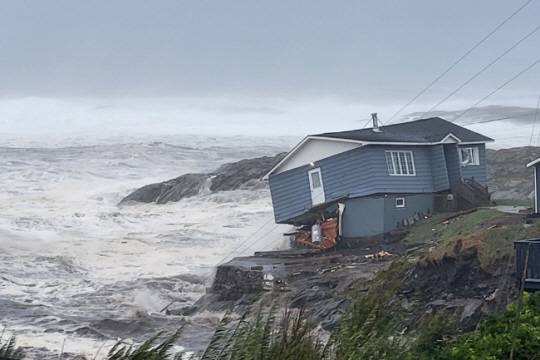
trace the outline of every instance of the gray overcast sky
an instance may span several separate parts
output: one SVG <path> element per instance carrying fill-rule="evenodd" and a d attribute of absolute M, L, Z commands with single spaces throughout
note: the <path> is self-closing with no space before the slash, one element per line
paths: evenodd
<path fill-rule="evenodd" d="M 115 1 L 1 0 L 0 5 L 0 94 L 10 96 L 101 96 L 105 95 L 138 96 L 237 94 L 290 95 L 329 95 L 361 97 L 376 99 L 384 97 L 406 98 L 419 89 L 515 9 L 525 1 L 312 1 L 155 1 L 121 0 Z M 540 1 L 535 2 L 515 18 L 436 88 L 452 87 L 453 81 L 465 78 L 539 23 Z M 477 89 L 488 89 L 540 56 L 540 35 L 531 38 L 473 85 Z M 522 81 L 523 89 L 538 92 L 538 70 L 532 82 Z"/>
<path fill-rule="evenodd" d="M 168 98 L 172 97 L 209 98 L 223 97 L 232 98 L 312 99 L 331 98 L 353 103 L 382 104 L 393 111 L 411 97 L 525 1 L 482 0 L 334 1 L 274 1 L 84 0 L 0 0 L 0 101 L 28 97 L 60 99 Z M 416 103 L 410 110 L 421 110 L 430 106 L 540 23 L 540 0 L 535 0 Z M 449 109 L 472 103 L 536 59 L 540 58 L 539 31 L 441 108 Z M 540 65 L 493 97 L 492 102 L 534 106 L 540 89 Z M 254 105 L 263 111 L 280 111 L 264 103 Z M 0 115 L 12 111 L 3 110 L 0 103 Z"/>

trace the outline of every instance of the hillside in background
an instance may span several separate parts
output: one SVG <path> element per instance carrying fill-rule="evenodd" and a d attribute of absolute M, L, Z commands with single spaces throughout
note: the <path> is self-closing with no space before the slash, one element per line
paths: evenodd
<path fill-rule="evenodd" d="M 493 194 L 493 199 L 529 199 L 533 197 L 534 179 L 532 169 L 526 168 L 526 164 L 540 156 L 540 147 L 520 147 L 496 150 L 487 149 L 489 189 Z"/>

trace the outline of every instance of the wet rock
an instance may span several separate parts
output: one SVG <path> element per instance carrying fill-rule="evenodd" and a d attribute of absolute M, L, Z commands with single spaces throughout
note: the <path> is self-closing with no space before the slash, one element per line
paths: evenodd
<path fill-rule="evenodd" d="M 194 196 L 200 193 L 205 184 L 209 179 L 209 174 L 186 174 L 176 178 L 164 182 L 147 185 L 133 192 L 123 199 L 121 200 L 120 204 L 126 203 L 131 201 L 148 203 L 153 202 L 159 204 L 163 204 L 172 201 L 178 201 L 183 198 Z"/>
<path fill-rule="evenodd" d="M 192 305 L 188 306 L 184 306 L 180 308 L 176 309 L 168 309 L 166 312 L 167 315 L 175 315 L 186 316 L 190 316 L 194 314 L 199 310 L 198 306 Z"/>
<path fill-rule="evenodd" d="M 247 268 L 240 266 L 225 264 L 218 266 L 214 282 L 211 291 L 219 296 L 219 301 L 228 300 L 237 300 L 246 294 L 257 293 L 263 291 L 264 272 L 260 269 Z"/>
<path fill-rule="evenodd" d="M 120 205 L 132 202 L 154 203 L 161 204 L 178 201 L 184 198 L 197 195 L 206 191 L 213 192 L 243 189 L 255 189 L 264 188 L 266 185 L 261 179 L 274 165 L 282 159 L 285 154 L 281 153 L 271 157 L 266 156 L 262 157 L 242 160 L 237 162 L 225 164 L 218 168 L 215 172 L 204 174 L 185 174 L 173 179 L 158 183 L 146 185 L 136 190 L 120 201 Z"/>

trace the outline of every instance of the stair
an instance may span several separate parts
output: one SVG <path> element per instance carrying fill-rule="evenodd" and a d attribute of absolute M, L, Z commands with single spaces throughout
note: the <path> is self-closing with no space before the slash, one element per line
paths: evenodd
<path fill-rule="evenodd" d="M 465 180 L 453 186 L 452 190 L 459 199 L 459 207 L 461 210 L 468 209 L 476 207 L 485 206 L 491 206 L 491 195 L 486 187 L 472 179 L 465 179 Z"/>

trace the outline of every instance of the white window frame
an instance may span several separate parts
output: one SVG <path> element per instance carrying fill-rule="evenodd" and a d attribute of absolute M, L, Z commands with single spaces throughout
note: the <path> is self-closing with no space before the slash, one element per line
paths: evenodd
<path fill-rule="evenodd" d="M 388 174 L 391 176 L 416 176 L 416 172 L 414 155 L 413 151 L 395 150 L 386 150 L 385 154 L 387 165 Z M 407 160 L 409 155 L 412 169 L 409 168 L 409 165 Z M 396 171 L 399 166 L 399 173 Z M 389 167 L 391 161 L 392 168 Z M 403 173 L 403 170 L 406 170 L 406 173 Z M 404 163 L 403 163 L 402 159 L 404 159 Z"/>
<path fill-rule="evenodd" d="M 459 154 L 460 162 L 462 167 L 473 166 L 480 166 L 479 149 L 478 147 L 460 147 L 459 150 Z M 464 163 L 463 157 L 462 155 L 462 151 L 466 151 L 469 152 L 472 159 L 472 162 L 468 163 Z"/>
<path fill-rule="evenodd" d="M 406 202 L 405 197 L 396 197 L 395 200 L 395 207 L 398 208 L 405 208 L 406 206 Z M 399 206 L 398 201 L 402 201 L 402 204 L 400 205 Z"/>
<path fill-rule="evenodd" d="M 313 169 L 308 171 L 308 172 L 310 188 L 312 191 L 319 188 L 324 188 L 323 186 L 321 169 L 320 168 L 317 168 Z M 316 188 L 314 186 L 312 176 L 313 173 L 318 173 L 319 177 L 320 186 Z"/>

